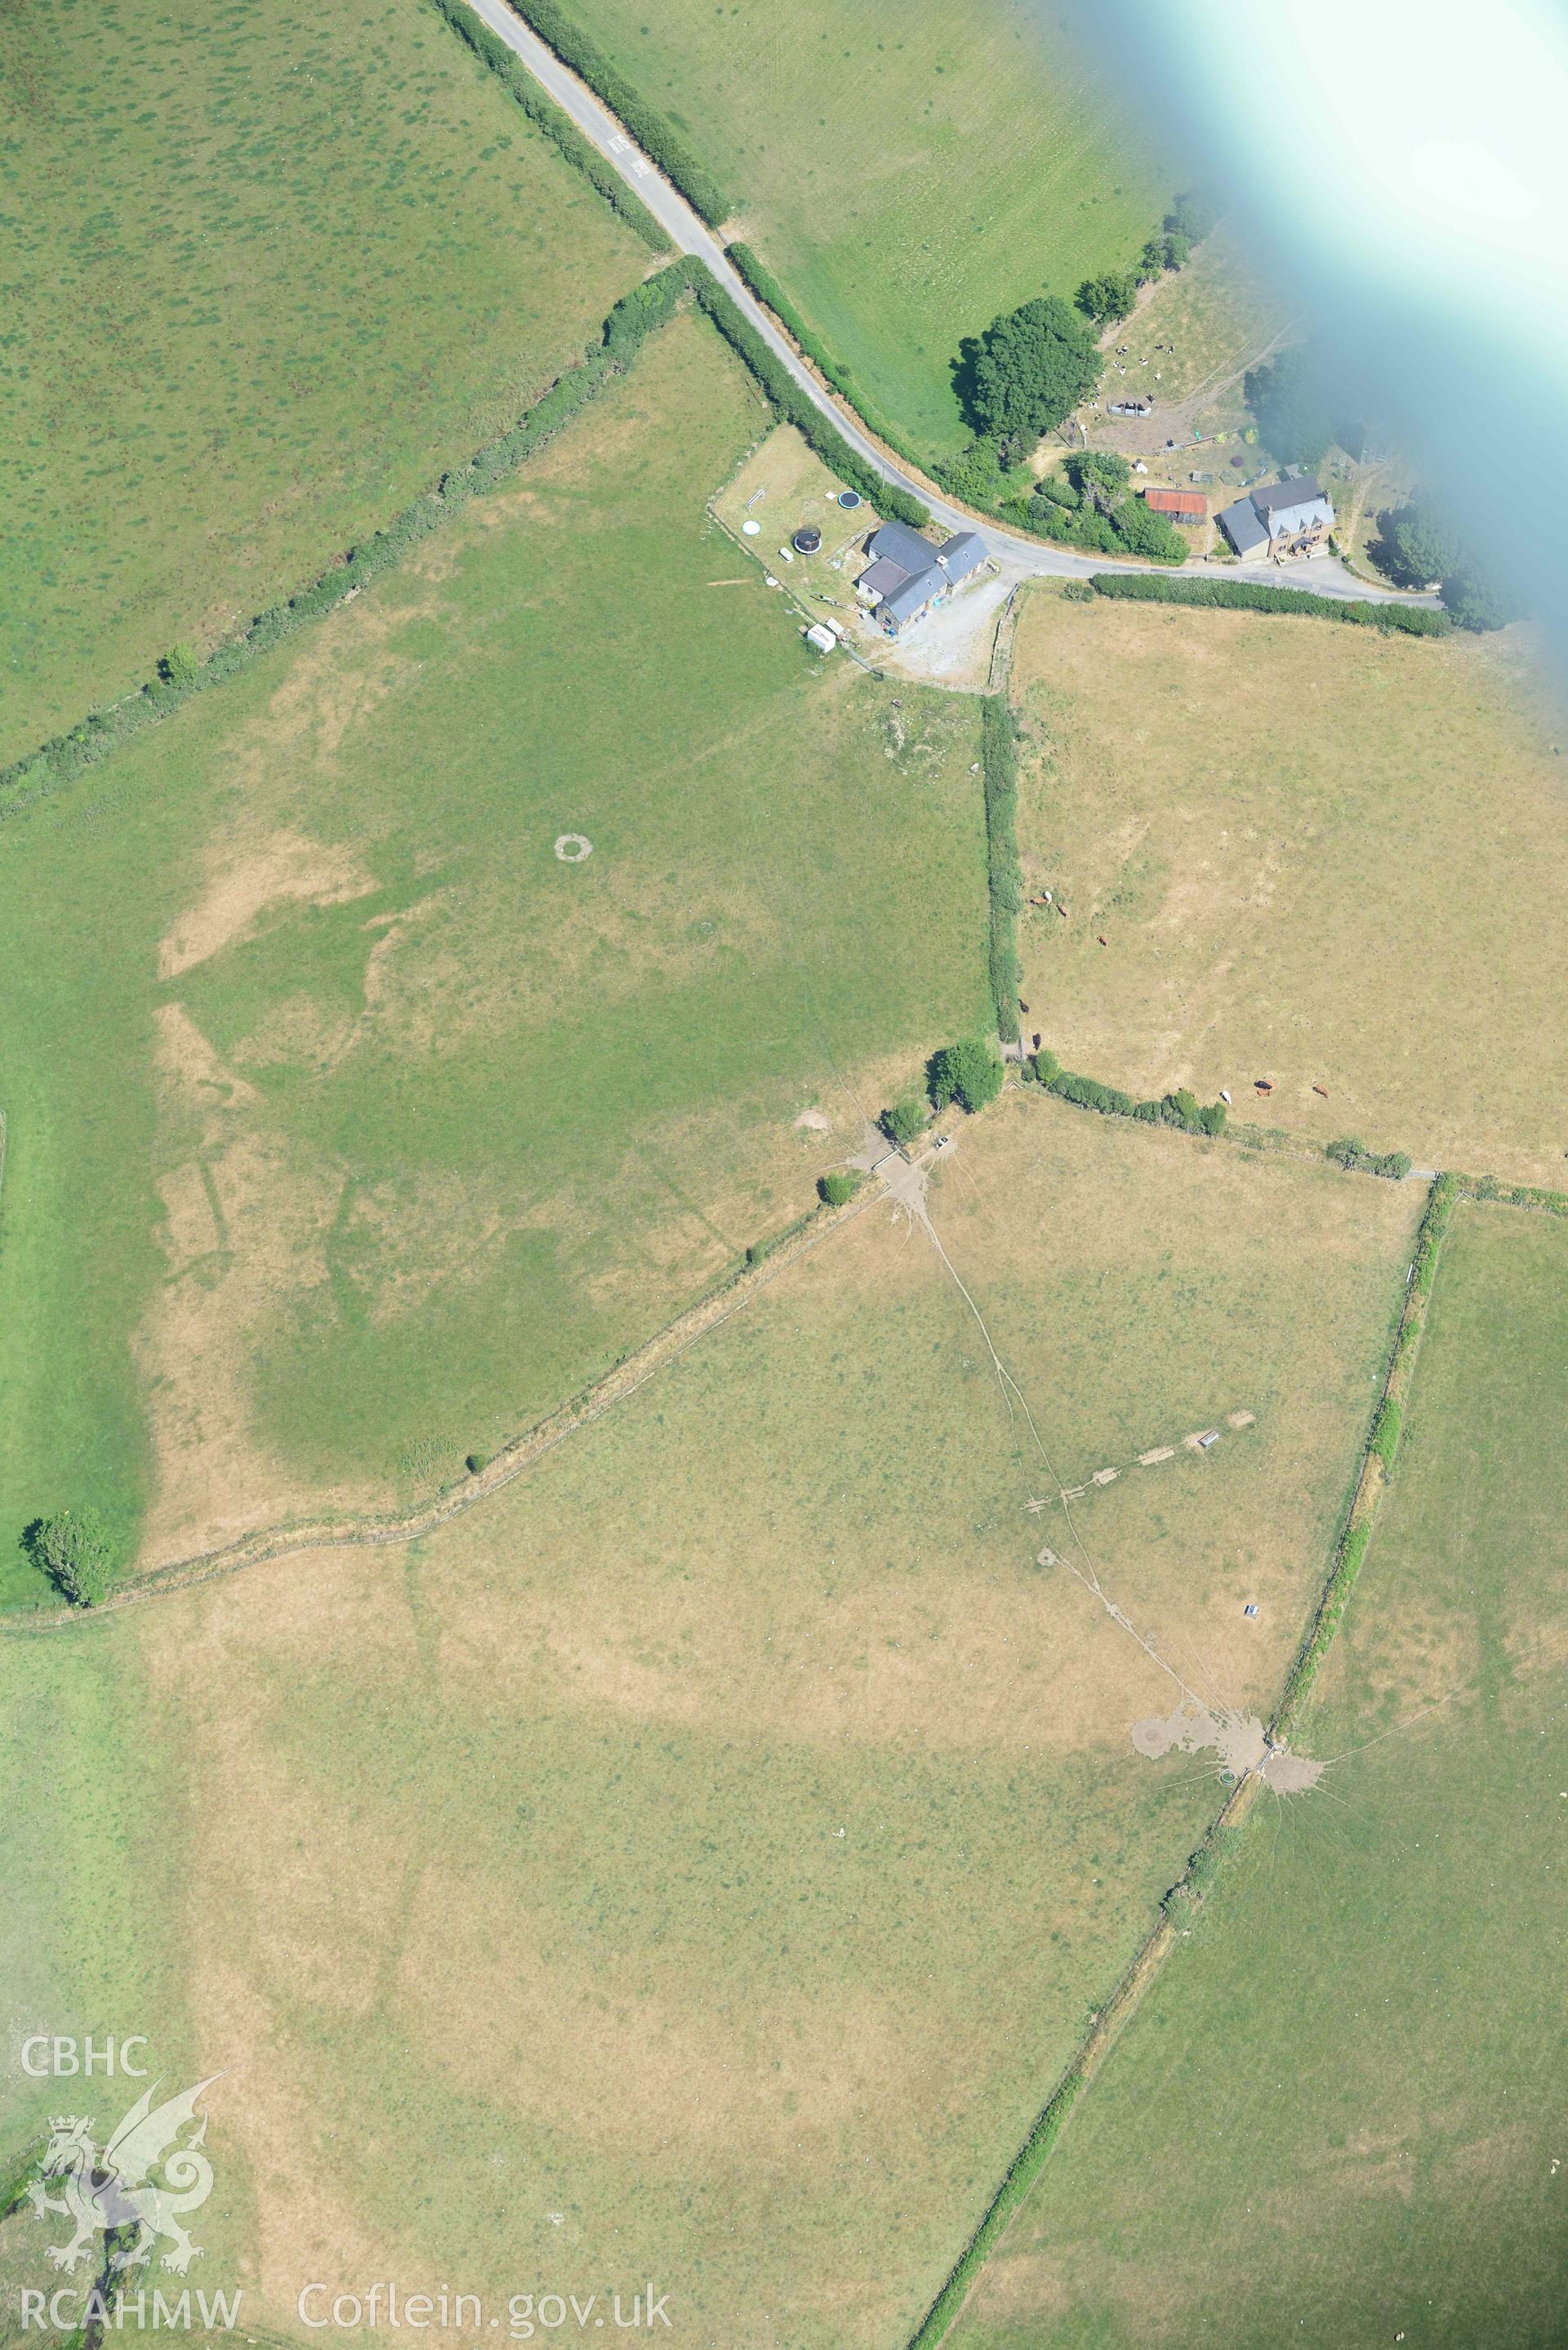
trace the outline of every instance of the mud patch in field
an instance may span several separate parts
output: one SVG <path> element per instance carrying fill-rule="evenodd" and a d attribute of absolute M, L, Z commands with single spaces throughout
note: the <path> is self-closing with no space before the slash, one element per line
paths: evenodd
<path fill-rule="evenodd" d="M 1213 1749 L 1222 1773 L 1237 1779 L 1255 1770 L 1278 1794 L 1303 1793 L 1316 1784 L 1325 1765 L 1270 1742 L 1263 1722 L 1257 1715 L 1231 1709 L 1213 1711 L 1192 1699 L 1185 1699 L 1171 1715 L 1143 1720 L 1134 1725 L 1130 1734 L 1134 1748 L 1147 1760 L 1159 1760 L 1171 1752 L 1196 1753 Z"/>

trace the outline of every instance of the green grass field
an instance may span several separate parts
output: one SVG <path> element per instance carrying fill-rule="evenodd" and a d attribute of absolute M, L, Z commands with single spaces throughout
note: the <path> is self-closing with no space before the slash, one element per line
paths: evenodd
<path fill-rule="evenodd" d="M 1141 1760 L 1129 1725 L 1170 1702 L 1170 1682 L 1067 1571 L 1035 1565 L 1061 1514 L 1029 1512 L 1043 1474 L 998 1387 L 971 1313 L 922 1233 L 882 1203 L 850 1222 L 615 1410 L 412 1553 L 311 1554 L 0 1651 L 45 1667 L 40 1715 L 87 1676 L 140 1713 L 102 1831 L 160 1856 L 99 1955 L 99 2017 L 140 2016 L 202 2072 L 231 2066 L 209 2140 L 226 2189 L 213 2203 L 211 2283 L 244 2252 L 255 2323 L 286 2331 L 301 2281 L 382 2275 L 585 2295 L 654 2278 L 694 2345 L 884 2345 L 911 2331 L 1096 2005 L 1116 1981 L 1219 1798 L 1210 1769 Z M 1358 1451 L 1409 1240 L 1411 1193 L 1014 1099 L 964 1131 L 932 1194 L 937 1227 L 1067 1475 L 1250 1403 L 1253 1426 L 1098 1492 L 1078 1520 L 1106 1584 L 1167 1654 L 1242 1705 L 1275 1686 L 1306 1608 Z M 14 1871 L 32 1979 L 47 1972 L 94 1878 L 94 1816 L 68 1773 L 15 1834 L 59 1846 L 48 1868 Z"/>
<path fill-rule="evenodd" d="M 327 11 L 293 0 L 204 1 L 151 16 L 118 0 L 89 7 L 46 0 L 7 11 L 0 140 L 7 184 L 5 325 L 0 353 L 0 434 L 7 452 L 7 508 L 0 580 L 0 764 L 141 680 L 176 639 L 203 646 L 307 579 L 515 416 L 581 349 L 615 298 L 641 276 L 648 254 L 420 0 L 351 0 Z"/>
<path fill-rule="evenodd" d="M 1106 2063 L 950 2339 L 958 2350 L 1080 2350 L 1210 2342 L 1236 2350 L 1299 2342 L 1309 2350 L 1369 2350 L 1385 2343 L 1516 2350 L 1559 2338 L 1560 2272 L 1568 2241 L 1560 2096 L 1568 1977 L 1556 1923 L 1563 1909 L 1568 1739 L 1561 1672 L 1568 1640 L 1568 1466 L 1561 1434 L 1568 1386 L 1568 1229 L 1514 1211 L 1460 1208 L 1445 1248 L 1413 1392 L 1406 1446 L 1349 1612 L 1296 1746 L 1335 1760 L 1316 1794 L 1255 1811 L 1232 1869 Z"/>
<path fill-rule="evenodd" d="M 1070 297 L 1086 273 L 1131 262 L 1168 203 L 1172 183 L 1150 138 L 1071 47 L 1066 33 L 1016 0 L 913 0 L 896 14 L 849 14 L 834 0 L 802 0 L 787 12 L 750 0 L 717 9 L 684 0 L 652 12 L 637 0 L 573 0 L 572 12 L 650 102 L 681 125 L 733 198 L 735 233 L 751 241 L 830 348 L 896 427 L 931 454 L 953 448 L 964 432 L 949 371 L 961 338 L 1044 288 Z"/>
<path fill-rule="evenodd" d="M 0 953 L 8 1008 L 0 1073 L 10 1132 L 0 1268 L 5 1400 L 0 1475 L 5 1552 L 34 1512 L 91 1497 L 131 1526 L 150 1502 L 151 1551 L 174 1555 L 324 1498 L 349 1504 L 424 1489 L 554 1406 L 813 1201 L 815 1174 L 859 1139 L 856 1088 L 908 1081 L 935 1038 L 978 1024 L 985 1006 L 983 845 L 973 703 L 820 667 L 784 605 L 737 556 L 703 506 L 766 421 L 747 380 L 703 322 L 682 317 L 507 491 L 475 504 L 409 566 L 0 834 Z M 593 843 L 580 866 L 553 853 L 572 832 Z M 824 1131 L 793 1124 L 815 1099 Z"/>
<path fill-rule="evenodd" d="M 1018 828 L 1030 898 L 1052 889 L 1068 912 L 1031 905 L 1020 925 L 1024 997 L 1038 1005 L 1033 1020 L 1067 1065 L 1143 1096 L 1182 1083 L 1321 1143 L 1349 1134 L 1425 1164 L 1557 1185 L 1568 1149 L 1568 1058 L 1556 1013 L 1568 990 L 1568 945 L 1557 910 L 1568 880 L 1559 715 L 1544 692 L 1535 650 L 1522 629 L 1487 640 L 1414 641 L 1309 619 L 1064 600 L 1036 588 L 1019 621 L 1012 685 L 1026 736 Z"/>

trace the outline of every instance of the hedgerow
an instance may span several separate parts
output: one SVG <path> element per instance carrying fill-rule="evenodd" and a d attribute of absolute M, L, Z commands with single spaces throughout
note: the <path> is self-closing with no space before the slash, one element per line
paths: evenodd
<path fill-rule="evenodd" d="M 982 759 L 988 861 L 989 921 L 989 975 L 1000 1037 L 1006 1044 L 1019 1037 L 1018 1005 L 1021 970 L 1017 948 L 1016 922 L 1023 902 L 1023 885 L 1016 835 L 1017 795 L 1016 723 L 1004 696 L 993 693 L 982 701 Z"/>
<path fill-rule="evenodd" d="M 562 12 L 555 0 L 507 0 L 518 15 L 603 101 L 626 130 L 710 225 L 720 225 L 732 209 L 727 194 L 712 172 L 669 120 L 649 105 L 585 32 Z"/>
<path fill-rule="evenodd" d="M 665 322 L 687 289 L 686 265 L 676 262 L 620 298 L 605 321 L 600 340 L 502 437 L 443 475 L 436 489 L 413 501 L 385 527 L 354 548 L 307 587 L 256 615 L 242 634 L 219 645 L 205 661 L 192 667 L 166 663 L 170 673 L 153 679 L 0 771 L 0 817 L 18 812 L 74 779 L 137 734 L 168 717 L 195 695 L 233 678 L 257 658 L 383 576 L 426 536 L 474 495 L 495 486 L 568 422 L 629 361 L 650 330 Z"/>
<path fill-rule="evenodd" d="M 909 2345 L 909 2350 L 930 2350 L 948 2328 L 976 2272 L 1043 2168 L 1085 2083 L 1079 2072 L 1067 2073 L 1035 2122 L 987 2210 Z"/>
<path fill-rule="evenodd" d="M 1441 1243 L 1460 1186 L 1452 1175 L 1441 1174 L 1433 1181 L 1417 1241 L 1407 1288 L 1384 1385 L 1367 1437 L 1366 1459 L 1378 1461 L 1386 1479 L 1392 1470 L 1402 1433 L 1402 1391 L 1407 1381 L 1413 1354 L 1423 1326 Z M 1274 1720 L 1276 1732 L 1303 1702 L 1346 1607 L 1367 1550 L 1377 1498 L 1377 1484 L 1364 1474 L 1359 1482 L 1331 1571 Z"/>
<path fill-rule="evenodd" d="M 1380 1460 L 1386 1474 L 1391 1475 L 1398 1446 L 1402 1424 L 1402 1407 L 1395 1397 L 1385 1395 L 1375 1418 L 1368 1448 Z"/>
<path fill-rule="evenodd" d="M 1026 1064 L 1026 1074 L 1056 1097 L 1103 1114 L 1173 1128 L 1191 1134 L 1218 1135 L 1224 1130 L 1228 1112 L 1222 1101 L 1201 1106 L 1188 1088 L 1179 1088 L 1158 1098 L 1136 1100 L 1123 1090 L 1063 1069 L 1054 1054 L 1044 1048 Z"/>
<path fill-rule="evenodd" d="M 1321 618 L 1416 636 L 1440 637 L 1451 632 L 1451 622 L 1444 611 L 1375 601 L 1326 598 L 1309 591 L 1283 588 L 1260 583 L 1207 578 L 1173 578 L 1165 574 L 1094 574 L 1091 584 L 1096 593 L 1112 599 L 1142 600 Z"/>
<path fill-rule="evenodd" d="M 916 498 L 888 483 L 863 460 L 791 376 L 701 258 L 688 255 L 680 265 L 701 307 L 746 366 L 779 416 L 794 425 L 805 441 L 846 485 L 855 489 L 884 515 L 893 515 L 919 529 L 930 522 L 929 511 Z"/>
<path fill-rule="evenodd" d="M 836 390 L 853 406 L 861 421 L 885 443 L 911 463 L 921 464 L 924 458 L 869 398 L 851 369 L 831 353 L 799 312 L 778 280 L 748 244 L 738 240 L 725 246 L 726 255 L 753 295 L 775 315 L 798 347 Z"/>
<path fill-rule="evenodd" d="M 572 166 L 580 171 L 614 210 L 656 253 L 670 251 L 670 241 L 649 208 L 544 89 L 508 46 L 465 5 L 465 0 L 431 0 L 443 19 L 504 84 L 511 96 Z"/>
<path fill-rule="evenodd" d="M 257 614 L 242 634 L 223 642 L 200 664 L 166 658 L 161 673 L 0 771 L 0 818 L 18 812 L 77 777 L 141 731 L 171 715 L 194 695 L 234 677 L 257 658 L 380 577 L 469 499 L 495 486 L 554 435 L 628 365 L 649 333 L 666 322 L 689 291 L 750 371 L 777 413 L 794 423 L 826 463 L 878 509 L 920 527 L 930 520 L 920 502 L 883 483 L 801 390 L 699 258 L 683 255 L 621 297 L 607 315 L 598 341 L 507 432 L 443 475 L 434 491 L 422 495 L 300 591 Z"/>
<path fill-rule="evenodd" d="M 1361 1171 L 1394 1180 L 1403 1180 L 1411 1171 L 1412 1162 L 1408 1155 L 1401 1150 L 1378 1154 L 1370 1151 L 1355 1138 L 1342 1138 L 1324 1145 L 1324 1156 L 1348 1171 Z"/>

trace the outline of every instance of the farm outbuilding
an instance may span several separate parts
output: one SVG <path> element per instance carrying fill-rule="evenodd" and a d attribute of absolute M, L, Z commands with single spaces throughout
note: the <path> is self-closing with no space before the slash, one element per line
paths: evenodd
<path fill-rule="evenodd" d="M 1207 500 L 1199 492 L 1152 487 L 1140 493 L 1149 511 L 1162 515 L 1174 523 L 1185 525 L 1199 525 L 1207 520 Z"/>
<path fill-rule="evenodd" d="M 857 581 L 857 597 L 872 608 L 886 634 L 896 634 L 983 567 L 991 559 L 986 543 L 973 531 L 960 532 L 939 547 L 906 525 L 897 522 L 883 525 L 867 542 L 867 552 L 874 558 Z"/>

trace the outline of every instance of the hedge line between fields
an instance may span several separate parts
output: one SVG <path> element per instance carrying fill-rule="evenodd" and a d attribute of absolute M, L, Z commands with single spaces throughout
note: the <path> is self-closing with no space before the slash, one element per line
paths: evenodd
<path fill-rule="evenodd" d="M 989 694 L 981 702 L 983 787 L 987 841 L 989 910 L 989 975 L 1000 1039 L 1006 1045 L 1019 1040 L 1018 1008 L 1021 972 L 1017 943 L 1017 921 L 1023 900 L 1022 871 L 1017 847 L 1017 730 L 1013 714 L 1003 694 Z"/>
<path fill-rule="evenodd" d="M 1364 1562 L 1382 1489 L 1393 1473 L 1401 1432 L 1405 1393 L 1435 1279 L 1440 1247 L 1456 1198 L 1462 1196 L 1459 1180 L 1442 1173 L 1434 1180 L 1417 1236 L 1404 1304 L 1384 1384 L 1370 1426 L 1363 1466 L 1334 1564 L 1286 1685 L 1272 1729 L 1276 1736 L 1307 1697 L 1348 1605 Z"/>
<path fill-rule="evenodd" d="M 1083 2074 L 1070 2071 L 1040 2114 L 992 2202 L 909 2345 L 908 2350 L 931 2350 L 950 2324 L 977 2272 L 1043 2168 L 1084 2085 Z"/>
<path fill-rule="evenodd" d="M 794 424 L 815 452 L 850 486 L 884 515 L 893 515 L 918 529 L 930 523 L 929 512 L 919 500 L 884 481 L 872 466 L 860 458 L 832 421 L 820 411 L 747 319 L 701 257 L 685 255 L 683 265 L 696 299 L 751 372 L 780 417 Z"/>
<path fill-rule="evenodd" d="M 1445 612 L 1424 608 L 1320 596 L 1306 590 L 1283 588 L 1258 583 L 1202 578 L 1191 579 L 1141 574 L 1094 574 L 1090 583 L 1095 592 L 1106 598 L 1314 617 L 1416 636 L 1438 637 L 1451 633 L 1452 623 Z"/>
<path fill-rule="evenodd" d="M 870 399 L 851 369 L 830 352 L 798 311 L 786 291 L 751 246 L 738 240 L 726 245 L 726 255 L 754 296 L 777 317 L 795 343 L 832 387 L 853 406 L 862 422 L 886 444 L 913 465 L 923 467 L 927 461 Z"/>
<path fill-rule="evenodd" d="M 593 90 L 706 223 L 718 227 L 732 209 L 725 190 L 680 130 L 648 103 L 589 37 L 551 0 L 506 0 L 514 12 Z"/>
<path fill-rule="evenodd" d="M 234 677 L 254 660 L 379 578 L 472 496 L 490 490 L 535 453 L 628 364 L 649 334 L 666 322 L 689 292 L 759 383 L 769 402 L 852 487 L 917 527 L 930 519 L 919 503 L 885 486 L 794 382 L 699 257 L 681 255 L 619 299 L 605 320 L 600 340 L 505 433 L 441 476 L 436 488 L 411 502 L 381 530 L 347 553 L 304 589 L 258 613 L 243 633 L 221 644 L 189 673 L 161 674 L 0 770 L 0 819 L 21 811 L 75 779 L 140 733 L 172 714 L 193 696 Z"/>
<path fill-rule="evenodd" d="M 1025 1061 L 1024 1076 L 1058 1098 L 1105 1116 L 1172 1128 L 1194 1135 L 1217 1136 L 1225 1130 L 1228 1110 L 1222 1100 L 1201 1106 L 1188 1087 L 1178 1088 L 1160 1097 L 1137 1100 L 1123 1090 L 1064 1069 L 1054 1052 L 1044 1047 Z"/>
<path fill-rule="evenodd" d="M 613 306 L 598 342 L 504 434 L 443 475 L 435 490 L 414 500 L 387 525 L 294 596 L 258 613 L 243 634 L 222 644 L 189 675 L 157 677 L 0 771 L 0 817 L 21 811 L 77 777 L 137 734 L 168 717 L 195 695 L 233 679 L 256 659 L 379 578 L 472 496 L 494 487 L 567 423 L 630 359 L 649 333 L 667 320 L 688 288 L 688 270 L 677 261 L 635 288 Z"/>
<path fill-rule="evenodd" d="M 1478 1179 L 1461 1175 L 1454 1177 L 1457 1196 L 1481 1203 L 1495 1202 L 1535 1211 L 1561 1217 L 1568 1217 L 1568 1193 L 1557 1190 L 1505 1183 L 1490 1175 Z"/>
<path fill-rule="evenodd" d="M 579 171 L 635 233 L 661 255 L 671 251 L 670 240 L 648 207 L 543 88 L 513 51 L 462 0 L 431 0 L 441 16 L 499 79 L 530 120 L 551 140 L 567 162 Z"/>

